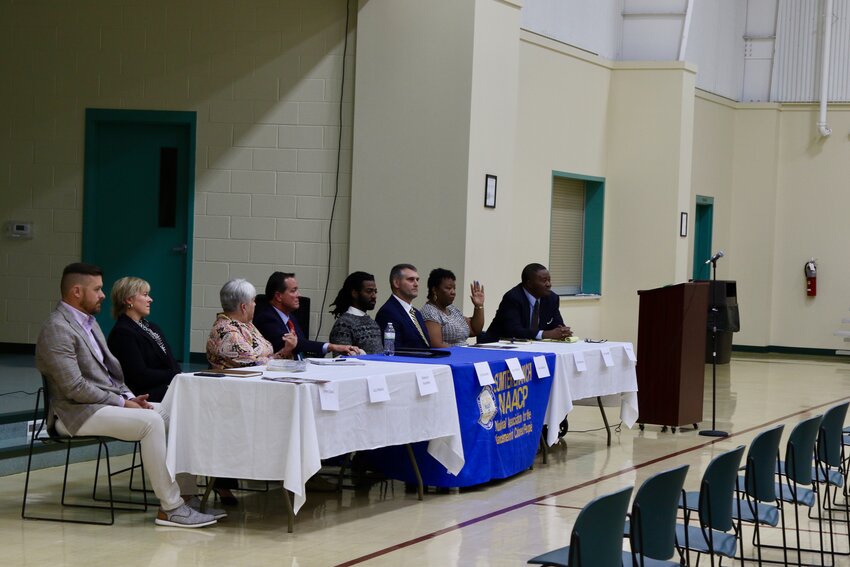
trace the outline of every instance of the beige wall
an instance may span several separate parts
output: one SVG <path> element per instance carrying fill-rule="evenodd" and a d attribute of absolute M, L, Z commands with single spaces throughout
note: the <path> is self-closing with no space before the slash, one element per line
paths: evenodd
<path fill-rule="evenodd" d="M 695 194 L 715 197 L 714 246 L 728 252 L 717 276 L 737 280 L 743 328 L 735 343 L 831 349 L 845 347 L 832 333 L 850 308 L 846 174 L 850 105 L 830 106 L 831 139 L 820 139 L 815 132 L 816 108 L 809 105 L 752 105 L 735 103 L 694 91 L 694 68 L 676 63 L 615 63 L 518 29 L 518 2 L 496 0 L 436 1 L 360 0 L 347 61 L 348 83 L 343 100 L 341 197 L 337 204 L 330 286 L 332 297 L 349 268 L 375 271 L 384 301 L 388 267 L 403 260 L 419 264 L 423 277 L 436 265 L 455 270 L 464 286 L 474 277 L 488 286 L 487 318 L 528 261 L 548 262 L 549 203 L 553 170 L 606 178 L 602 298 L 561 301 L 564 314 L 579 335 L 634 340 L 637 322 L 637 290 L 682 281 L 691 276 L 693 239 L 678 237 L 679 211 L 693 212 Z M 270 4 L 257 0 L 238 4 L 215 1 L 127 5 L 108 2 L 55 4 L 3 3 L 0 31 L 7 40 L 2 62 L 5 89 L 0 89 L 0 181 L 2 220 L 34 221 L 36 238 L 25 242 L 0 239 L 0 342 L 31 343 L 56 299 L 60 268 L 79 258 L 82 208 L 83 115 L 88 107 L 195 110 L 198 121 L 191 347 L 199 352 L 218 306 L 217 290 L 226 279 L 245 275 L 260 288 L 273 269 L 295 270 L 317 310 L 324 281 L 330 210 L 334 190 L 345 0 L 291 0 Z M 818 298 L 804 298 L 803 262 L 817 256 L 821 269 Z M 499 176 L 498 208 L 482 208 L 484 174 Z"/>
<path fill-rule="evenodd" d="M 326 274 L 328 230 L 335 179 L 346 0 L 287 0 L 279 3 L 206 1 L 127 3 L 108 2 L 2 3 L 0 33 L 5 39 L 2 58 L 3 87 L 0 91 L 0 188 L 3 194 L 1 220 L 33 221 L 36 238 L 25 242 L 0 240 L 0 342 L 33 343 L 41 323 L 58 298 L 58 278 L 64 265 L 81 257 L 84 114 L 86 107 L 197 111 L 197 155 L 191 335 L 191 351 L 201 351 L 218 307 L 218 289 L 229 277 L 246 277 L 261 289 L 274 269 L 297 272 L 304 294 L 312 296 L 317 310 Z M 337 289 L 347 271 L 353 57 L 352 32 L 343 109 L 343 143 L 340 195 L 336 208 L 330 288 Z"/>
<path fill-rule="evenodd" d="M 850 237 L 850 229 L 843 216 L 850 204 L 846 188 L 846 159 L 850 144 L 845 134 L 850 128 L 850 106 L 831 105 L 828 118 L 835 134 L 825 139 L 816 134 L 817 108 L 813 105 L 739 104 L 701 93 L 697 98 L 694 133 L 694 194 L 715 196 L 714 249 L 724 249 L 728 256 L 718 264 L 718 279 L 736 279 L 742 329 L 733 339 L 738 345 L 833 349 L 845 349 L 845 342 L 831 333 L 848 326 L 840 323 L 850 307 L 850 289 L 844 284 L 850 276 L 850 267 L 846 261 L 846 243 Z M 806 298 L 803 265 L 813 255 L 819 262 L 818 297 Z"/>
<path fill-rule="evenodd" d="M 601 177 L 606 179 L 602 297 L 597 299 L 562 299 L 562 312 L 578 335 L 636 341 L 638 296 L 635 291 L 683 281 L 688 246 L 678 238 L 678 210 L 686 210 L 690 199 L 691 145 L 693 118 L 693 68 L 676 63 L 658 64 L 612 63 L 558 43 L 523 32 L 520 48 L 520 95 L 517 152 L 517 185 L 523 197 L 515 203 L 514 245 L 510 259 L 501 261 L 509 270 L 502 276 L 500 294 L 517 282 L 520 268 L 529 261 L 548 263 L 550 223 L 548 209 L 553 171 Z M 490 256 L 496 261 L 497 251 Z"/>
<path fill-rule="evenodd" d="M 834 133 L 824 140 L 816 133 L 817 108 L 813 105 L 783 107 L 780 115 L 774 260 L 772 276 L 773 280 L 771 334 L 772 345 L 820 348 L 847 348 L 840 338 L 831 336 L 834 330 L 850 326 L 841 324 L 841 318 L 847 316 L 850 305 L 850 264 L 848 260 L 850 193 L 848 189 L 848 157 L 850 153 L 850 105 L 835 105 L 830 107 L 828 122 Z M 819 259 L 818 297 L 806 298 L 803 264 L 812 257 Z"/>
<path fill-rule="evenodd" d="M 718 265 L 718 278 L 736 279 L 741 318 L 741 331 L 733 337 L 736 344 L 758 346 L 775 344 L 770 329 L 773 316 L 772 301 L 774 290 L 773 268 L 776 245 L 775 233 L 777 226 L 775 213 L 777 200 L 778 152 L 780 137 L 780 114 L 778 105 L 757 105 L 735 106 L 735 126 L 732 147 L 733 155 L 731 168 L 733 175 L 732 210 L 726 262 Z M 711 124 L 704 123 L 706 136 Z"/>
<path fill-rule="evenodd" d="M 520 281 L 522 267 L 531 262 L 549 263 L 550 204 L 553 171 L 601 177 L 606 175 L 608 106 L 611 77 L 610 62 L 549 39 L 523 32 L 520 39 L 520 86 L 517 125 L 516 164 L 516 187 L 510 223 L 504 227 L 510 230 L 512 244 L 508 258 L 497 249 L 490 250 L 488 258 L 493 265 L 502 267 L 490 288 L 490 296 L 498 300 L 505 291 Z M 562 311 L 567 322 L 582 336 L 600 336 L 600 304 L 604 299 L 562 300 Z M 607 233 L 603 244 L 608 244 Z"/>
<path fill-rule="evenodd" d="M 392 265 L 402 262 L 415 263 L 422 279 L 417 306 L 425 302 L 427 274 L 435 267 L 449 268 L 458 276 L 459 302 L 471 310 L 466 291 L 473 278 L 483 282 L 488 293 L 488 315 L 494 314 L 498 299 L 492 292 L 495 275 L 502 273 L 499 263 L 492 263 L 491 250 L 505 250 L 512 234 L 504 229 L 512 222 L 513 161 L 516 123 L 519 14 L 518 3 L 494 0 L 417 2 L 392 0 L 362 1 L 359 15 L 353 164 L 350 267 L 375 273 L 379 284 L 379 304 L 390 295 L 387 275 Z M 484 178 L 487 173 L 498 176 L 498 206 L 494 211 L 483 207 Z"/>

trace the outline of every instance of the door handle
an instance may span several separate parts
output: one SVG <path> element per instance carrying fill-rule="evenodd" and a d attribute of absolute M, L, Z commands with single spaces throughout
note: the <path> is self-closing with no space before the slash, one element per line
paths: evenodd
<path fill-rule="evenodd" d="M 188 246 L 184 243 L 176 246 L 171 249 L 171 252 L 179 254 L 186 254 L 188 250 Z"/>

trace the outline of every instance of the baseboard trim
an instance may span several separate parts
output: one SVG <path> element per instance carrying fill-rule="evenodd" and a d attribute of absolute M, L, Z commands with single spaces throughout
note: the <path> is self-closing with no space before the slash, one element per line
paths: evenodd
<path fill-rule="evenodd" d="M 0 354 L 14 354 L 35 355 L 35 344 L 15 343 L 10 343 L 0 342 Z"/>
<path fill-rule="evenodd" d="M 838 357 L 844 357 L 836 349 L 823 349 L 813 348 L 793 347 L 773 345 L 762 346 L 742 345 L 732 345 L 733 352 L 765 353 L 766 354 L 771 353 L 782 354 L 815 356 Z"/>

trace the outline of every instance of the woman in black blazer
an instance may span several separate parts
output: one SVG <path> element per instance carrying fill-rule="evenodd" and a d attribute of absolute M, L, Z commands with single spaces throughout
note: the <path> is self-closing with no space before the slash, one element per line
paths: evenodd
<path fill-rule="evenodd" d="M 150 402 L 161 402 L 173 377 L 182 371 L 171 350 L 160 328 L 146 319 L 150 313 L 152 300 L 149 282 L 136 277 L 124 277 L 115 282 L 111 290 L 112 314 L 117 321 L 108 338 L 108 347 L 121 364 L 127 386 L 137 395 L 148 394 Z"/>

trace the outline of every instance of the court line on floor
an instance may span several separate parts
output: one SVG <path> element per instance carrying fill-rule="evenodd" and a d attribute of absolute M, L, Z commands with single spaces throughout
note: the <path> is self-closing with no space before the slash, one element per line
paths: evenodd
<path fill-rule="evenodd" d="M 729 439 L 733 437 L 740 436 L 821 408 L 833 405 L 850 400 L 848 396 L 813 406 L 766 422 L 762 424 L 731 433 L 726 437 L 712 438 L 703 443 L 643 462 L 567 488 L 543 495 L 449 526 L 367 554 L 338 564 L 334 567 L 349 567 L 417 544 L 508 513 L 527 506 L 535 504 L 543 500 L 576 491 L 587 487 L 652 465 Z"/>

